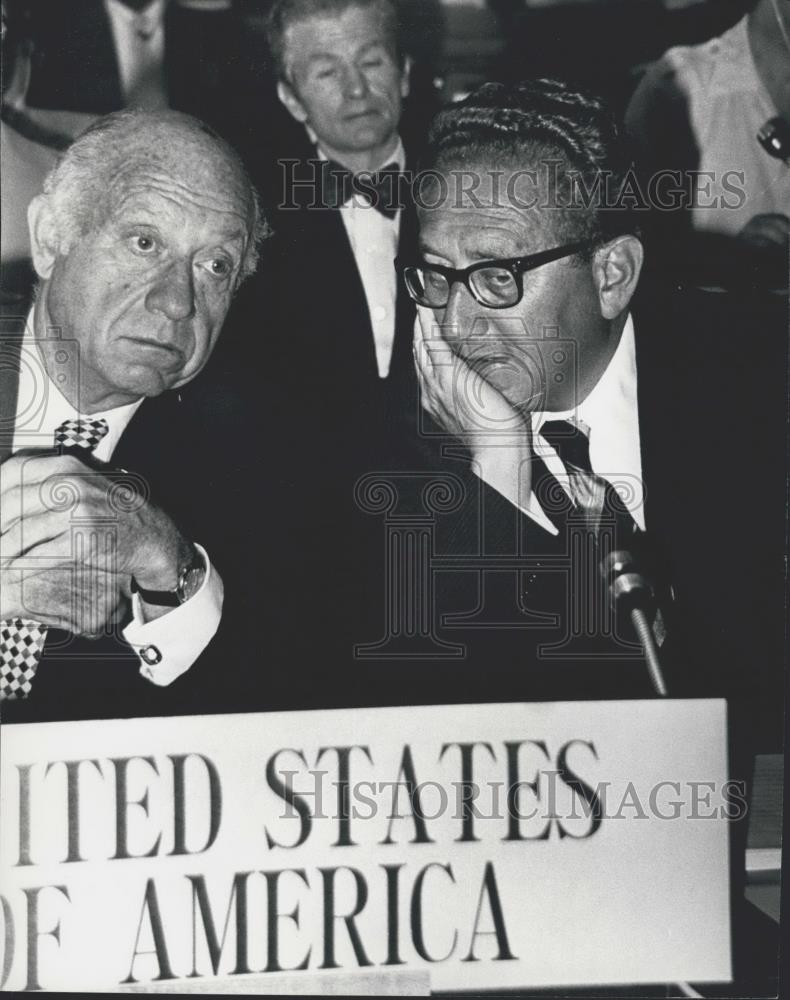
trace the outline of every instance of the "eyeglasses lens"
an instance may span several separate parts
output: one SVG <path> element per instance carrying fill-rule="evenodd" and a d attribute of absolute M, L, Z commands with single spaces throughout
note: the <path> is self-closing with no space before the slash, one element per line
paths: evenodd
<path fill-rule="evenodd" d="M 516 280 L 511 272 L 504 268 L 491 267 L 473 271 L 470 276 L 470 280 L 477 298 L 486 305 L 495 308 L 502 308 L 515 304 L 518 298 L 518 289 Z"/>

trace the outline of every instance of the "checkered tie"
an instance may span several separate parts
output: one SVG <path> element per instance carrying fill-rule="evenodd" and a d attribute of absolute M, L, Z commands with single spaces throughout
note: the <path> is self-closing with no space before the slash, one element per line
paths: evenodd
<path fill-rule="evenodd" d="M 21 619 L 0 620 L 0 700 L 26 698 L 30 693 L 32 684 L 46 640 L 47 626 L 33 620 Z M 92 452 L 110 429 L 104 418 L 96 420 L 81 419 L 64 421 L 54 432 L 54 446 L 59 449 L 81 449 Z"/>

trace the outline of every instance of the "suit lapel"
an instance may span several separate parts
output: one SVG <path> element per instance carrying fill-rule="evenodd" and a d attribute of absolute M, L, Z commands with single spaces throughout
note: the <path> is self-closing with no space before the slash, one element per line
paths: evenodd
<path fill-rule="evenodd" d="M 21 344 L 21 338 L 3 336 L 0 340 L 0 463 L 8 458 L 12 451 L 19 382 L 19 363 Z"/>
<path fill-rule="evenodd" d="M 21 348 L 31 301 L 32 293 L 24 295 L 14 295 L 9 301 L 3 301 L 0 311 L 0 462 L 9 457 L 12 449 L 18 395 Z"/>
<path fill-rule="evenodd" d="M 390 372 L 390 378 L 397 378 L 405 373 L 409 374 L 413 371 L 412 342 L 413 327 L 416 309 L 399 275 L 397 279 L 395 334 Z M 416 252 L 418 229 L 415 205 L 410 201 L 402 208 L 398 249 L 398 255 L 404 257 L 412 256 Z"/>
<path fill-rule="evenodd" d="M 365 290 L 356 262 L 340 209 L 330 209 L 318 213 L 324 216 L 327 226 L 327 249 L 328 253 L 336 252 L 335 262 L 337 267 L 335 302 L 341 297 L 347 297 L 344 308 L 349 310 L 347 326 L 342 335 L 347 348 L 343 362 L 361 378 L 369 379 L 378 377 L 373 333 Z"/>

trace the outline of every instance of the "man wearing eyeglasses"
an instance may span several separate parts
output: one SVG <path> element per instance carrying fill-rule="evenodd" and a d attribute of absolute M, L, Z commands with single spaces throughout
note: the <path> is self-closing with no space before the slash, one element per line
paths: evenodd
<path fill-rule="evenodd" d="M 782 470 L 774 471 L 782 437 L 785 379 L 780 316 L 757 300 L 664 288 L 643 278 L 643 249 L 626 188 L 629 160 L 613 120 L 601 102 L 550 80 L 506 86 L 491 83 L 436 117 L 431 130 L 429 162 L 418 203 L 420 248 L 416 257 L 399 259 L 396 265 L 418 309 L 414 348 L 423 408 L 463 450 L 466 461 L 452 464 L 467 485 L 467 504 L 451 525 L 443 553 L 480 559 L 481 569 L 464 602 L 459 588 L 439 610 L 455 616 L 456 637 L 483 650 L 489 698 L 649 696 L 653 690 L 627 616 L 610 621 L 606 552 L 626 551 L 645 582 L 652 640 L 661 657 L 666 691 L 673 696 L 726 695 L 744 730 L 753 728 L 767 750 L 780 739 L 779 699 L 782 655 Z"/>
<path fill-rule="evenodd" d="M 732 776 L 749 780 L 755 752 L 776 752 L 781 746 L 783 598 L 784 471 L 776 460 L 784 434 L 786 306 L 654 285 L 643 278 L 643 251 L 627 191 L 628 155 L 602 102 L 550 80 L 505 86 L 490 83 L 436 117 L 429 138 L 429 161 L 419 202 L 419 251 L 396 265 L 419 311 L 414 347 L 423 407 L 452 440 L 445 445 L 446 459 L 465 487 L 464 503 L 436 527 L 435 557 L 455 584 L 435 587 L 441 638 L 465 643 L 466 658 L 398 675 L 405 689 L 456 701 L 521 701 L 713 696 L 728 698 Z M 747 914 L 734 911 L 736 976 L 751 976 Z M 742 894 L 745 823 L 733 824 L 733 900 Z M 628 621 L 629 600 L 640 606 L 644 628 L 639 637 L 661 661 L 648 670 Z M 615 579 L 625 600 L 612 616 L 608 580 Z"/>

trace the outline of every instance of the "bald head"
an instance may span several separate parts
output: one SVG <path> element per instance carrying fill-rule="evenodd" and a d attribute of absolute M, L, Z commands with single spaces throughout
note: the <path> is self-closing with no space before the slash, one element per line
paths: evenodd
<path fill-rule="evenodd" d="M 158 178 L 167 178 L 169 182 L 245 220 L 250 236 L 240 277 L 253 273 L 257 260 L 257 246 L 265 231 L 257 195 L 236 152 L 204 123 L 190 116 L 174 111 L 149 112 L 129 110 L 113 113 L 100 119 L 79 136 L 65 152 L 44 182 L 44 193 L 49 198 L 61 241 L 60 252 L 65 254 L 84 235 L 99 228 L 130 192 L 141 185 L 156 184 Z"/>

